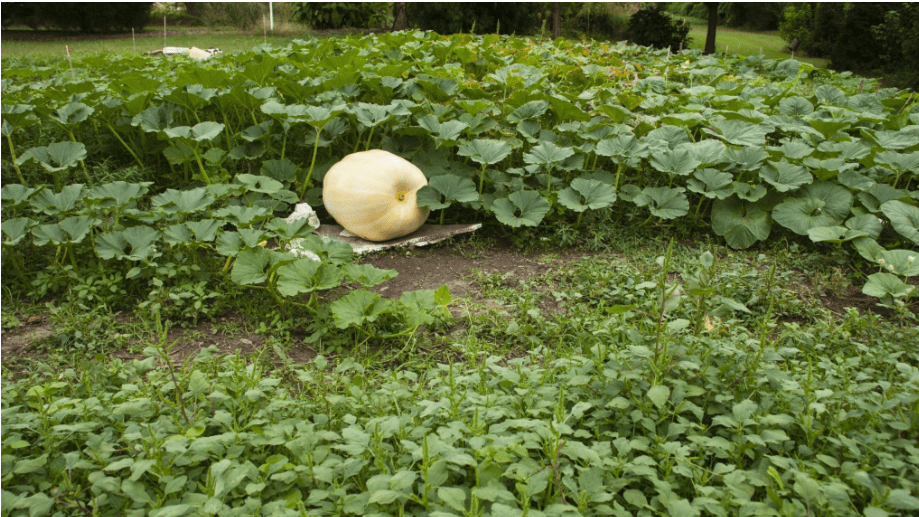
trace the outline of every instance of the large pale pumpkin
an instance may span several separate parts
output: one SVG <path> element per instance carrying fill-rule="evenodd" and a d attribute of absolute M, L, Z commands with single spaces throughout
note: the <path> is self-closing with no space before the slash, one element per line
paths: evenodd
<path fill-rule="evenodd" d="M 348 231 L 364 239 L 372 241 L 385 241 L 406 235 L 418 229 L 428 217 L 429 209 L 417 206 L 416 191 L 428 183 L 423 172 L 407 160 L 383 150 L 369 150 L 348 155 L 329 169 L 323 180 L 323 202 L 326 209 L 333 218 Z"/>

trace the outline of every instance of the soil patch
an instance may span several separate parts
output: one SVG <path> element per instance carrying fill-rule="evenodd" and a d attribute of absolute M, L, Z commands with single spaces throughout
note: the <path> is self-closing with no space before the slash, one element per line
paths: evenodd
<path fill-rule="evenodd" d="M 552 269 L 591 255 L 587 252 L 567 250 L 550 250 L 526 254 L 515 248 L 498 246 L 481 249 L 472 249 L 455 246 L 444 245 L 437 247 L 429 247 L 383 252 L 365 256 L 362 261 L 382 269 L 392 269 L 398 271 L 398 276 L 373 289 L 387 298 L 397 298 L 407 291 L 423 289 L 436 289 L 443 285 L 447 285 L 452 296 L 478 298 L 479 294 L 473 277 L 474 272 L 512 274 L 514 279 L 521 280 L 543 275 Z"/>

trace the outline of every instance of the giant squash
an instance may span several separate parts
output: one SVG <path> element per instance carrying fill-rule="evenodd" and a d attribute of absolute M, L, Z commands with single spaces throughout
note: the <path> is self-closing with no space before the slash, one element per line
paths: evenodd
<path fill-rule="evenodd" d="M 329 169 L 323 180 L 323 202 L 326 209 L 335 220 L 348 231 L 357 236 L 370 241 L 384 241 L 410 234 L 419 228 L 428 217 L 429 209 L 417 206 L 416 192 L 428 183 L 424 173 L 410 162 L 398 156 L 383 150 L 369 150 L 348 155 Z"/>

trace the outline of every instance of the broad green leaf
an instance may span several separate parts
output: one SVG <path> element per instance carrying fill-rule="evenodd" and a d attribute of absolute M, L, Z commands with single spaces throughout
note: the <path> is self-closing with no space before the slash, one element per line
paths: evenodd
<path fill-rule="evenodd" d="M 532 148 L 530 153 L 525 153 L 523 156 L 525 163 L 547 166 L 552 166 L 561 162 L 574 155 L 574 150 L 568 147 L 561 147 L 551 142 L 545 141 Z"/>
<path fill-rule="evenodd" d="M 88 199 L 101 201 L 101 206 L 106 207 L 122 207 L 144 196 L 153 182 L 133 183 L 129 183 L 122 181 L 118 181 L 93 188 L 86 196 Z"/>
<path fill-rule="evenodd" d="M 63 245 L 67 240 L 67 236 L 61 227 L 57 224 L 44 224 L 37 227 L 32 230 L 33 242 L 36 246 L 44 246 L 50 244 L 56 246 Z"/>
<path fill-rule="evenodd" d="M 200 187 L 194 189 L 181 191 L 170 189 L 163 193 L 153 197 L 151 201 L 154 207 L 159 209 L 167 213 L 173 213 L 185 215 L 197 212 L 205 209 L 215 201 L 214 197 L 208 193 L 207 189 Z"/>
<path fill-rule="evenodd" d="M 163 228 L 163 238 L 166 243 L 171 246 L 181 245 L 185 245 L 191 242 L 192 238 L 191 232 L 185 223 L 178 224 L 172 225 Z"/>
<path fill-rule="evenodd" d="M 285 181 L 289 182 L 295 180 L 297 176 L 297 166 L 290 160 L 286 158 L 281 160 L 267 160 L 263 162 L 260 170 L 260 174 L 278 181 Z"/>
<path fill-rule="evenodd" d="M 851 230 L 865 232 L 865 234 L 873 239 L 878 239 L 883 228 L 882 220 L 872 214 L 863 214 L 850 218 L 845 222 L 845 226 Z"/>
<path fill-rule="evenodd" d="M 802 97 L 796 96 L 783 98 L 779 103 L 778 108 L 779 112 L 785 115 L 798 116 L 808 115 L 814 112 L 814 107 L 808 100 Z"/>
<path fill-rule="evenodd" d="M 808 120 L 808 124 L 822 134 L 825 139 L 829 139 L 839 132 L 849 128 L 853 124 L 849 121 L 843 120 L 832 120 L 809 118 Z"/>
<path fill-rule="evenodd" d="M 825 181 L 832 179 L 842 173 L 857 168 L 858 164 L 845 162 L 842 158 L 834 158 L 823 160 L 809 157 L 803 160 L 804 165 L 812 169 L 814 173 L 820 180 Z"/>
<path fill-rule="evenodd" d="M 689 202 L 682 188 L 654 187 L 645 187 L 633 201 L 637 206 L 648 206 L 652 214 L 663 219 L 674 219 L 687 214 L 689 210 Z"/>
<path fill-rule="evenodd" d="M 215 240 L 217 230 L 223 225 L 223 221 L 212 219 L 203 219 L 196 221 L 190 221 L 186 223 L 186 225 L 194 236 L 197 241 L 204 242 L 210 242 Z"/>
<path fill-rule="evenodd" d="M 894 250 L 885 250 L 880 254 L 883 261 L 880 266 L 887 272 L 904 277 L 911 277 L 919 274 L 919 250 L 912 250 L 896 249 Z"/>
<path fill-rule="evenodd" d="M 687 176 L 693 173 L 697 168 L 701 162 L 693 158 L 688 150 L 679 150 L 675 149 L 653 154 L 650 160 L 650 164 L 659 171 L 672 175 Z"/>
<path fill-rule="evenodd" d="M 559 192 L 558 197 L 559 203 L 568 208 L 577 212 L 582 212 L 588 209 L 599 209 L 611 206 L 617 200 L 616 191 L 614 187 L 598 180 L 582 178 L 575 178 L 569 187 Z"/>
<path fill-rule="evenodd" d="M 439 487 L 437 490 L 437 495 L 442 502 L 460 514 L 466 512 L 466 507 L 465 503 L 466 497 L 466 493 L 463 489 L 456 487 Z"/>
<path fill-rule="evenodd" d="M 812 182 L 813 178 L 803 167 L 789 163 L 783 160 L 779 162 L 768 161 L 760 171 L 760 177 L 765 181 L 770 184 L 779 192 L 785 192 L 797 190 L 801 186 Z"/>
<path fill-rule="evenodd" d="M 191 138 L 199 142 L 213 140 L 223 132 L 224 128 L 224 124 L 209 121 L 196 124 L 191 130 Z"/>
<path fill-rule="evenodd" d="M 888 151 L 893 151 L 906 149 L 914 146 L 919 145 L 919 134 L 900 131 L 878 130 L 863 129 L 860 132 L 862 136 L 875 144 L 882 149 Z"/>
<path fill-rule="evenodd" d="M 834 226 L 838 221 L 826 214 L 824 210 L 825 204 L 822 200 L 809 197 L 804 198 L 794 198 L 785 200 L 774 208 L 772 214 L 774 221 L 800 235 L 807 235 L 811 228 Z"/>
<path fill-rule="evenodd" d="M 353 249 L 349 244 L 336 240 L 327 240 L 317 235 L 313 234 L 301 240 L 299 245 L 303 249 L 311 252 L 315 254 L 324 262 L 329 262 L 333 264 L 347 264 L 353 262 L 354 253 Z"/>
<path fill-rule="evenodd" d="M 343 329 L 353 326 L 359 327 L 366 323 L 371 323 L 375 321 L 382 315 L 388 312 L 392 302 L 375 293 L 362 290 L 355 290 L 333 302 L 330 306 L 334 323 L 337 328 Z"/>
<path fill-rule="evenodd" d="M 58 109 L 50 115 L 52 119 L 63 125 L 71 125 L 80 123 L 88 119 L 95 109 L 80 102 L 72 102 Z"/>
<path fill-rule="evenodd" d="M 284 190 L 284 186 L 281 182 L 266 176 L 247 174 L 237 174 L 235 180 L 244 185 L 245 185 L 248 191 L 272 194 Z"/>
<path fill-rule="evenodd" d="M 272 214 L 270 209 L 260 206 L 250 206 L 231 205 L 214 212 L 215 217 L 225 218 L 240 228 L 248 227 L 254 224 L 268 219 Z"/>
<path fill-rule="evenodd" d="M 736 249 L 744 249 L 748 248 L 758 241 L 768 238 L 771 227 L 769 213 L 761 209 L 756 203 L 743 201 L 735 197 L 715 201 L 712 210 L 712 224 L 713 230 L 716 234 L 725 238 L 729 246 Z"/>
<path fill-rule="evenodd" d="M 492 209 L 497 219 L 501 222 L 512 227 L 529 226 L 537 226 L 550 208 L 549 204 L 538 192 L 527 190 L 519 190 L 511 194 L 506 198 L 502 198 L 494 201 Z"/>
<path fill-rule="evenodd" d="M 435 314 L 444 308 L 435 301 L 435 292 L 432 290 L 417 290 L 415 291 L 406 291 L 400 298 L 400 303 L 401 307 L 398 312 L 404 320 L 406 325 L 411 328 L 435 322 Z"/>
<path fill-rule="evenodd" d="M 876 154 L 874 158 L 875 161 L 889 166 L 897 171 L 906 172 L 919 173 L 919 151 L 910 153 L 899 153 L 892 151 L 885 151 Z"/>
<path fill-rule="evenodd" d="M 0 198 L 2 198 L 2 208 L 5 210 L 17 210 L 25 206 L 29 201 L 31 197 L 43 189 L 44 187 L 31 188 L 18 184 L 5 184 L 0 191 Z"/>
<path fill-rule="evenodd" d="M 919 209 L 915 206 L 896 200 L 892 200 L 886 202 L 881 205 L 881 211 L 889 218 L 891 225 L 899 234 L 919 247 Z"/>
<path fill-rule="evenodd" d="M 752 146 L 761 148 L 765 146 L 765 136 L 774 130 L 772 126 L 756 124 L 740 120 L 716 120 L 711 123 L 712 129 L 704 128 L 703 131 L 721 139 L 730 144 L 742 146 Z"/>
<path fill-rule="evenodd" d="M 293 239 L 307 237 L 313 234 L 314 230 L 313 222 L 311 220 L 315 215 L 308 217 L 303 217 L 290 221 L 280 218 L 274 218 L 265 225 L 265 229 L 275 232 L 280 240 L 287 242 Z"/>
<path fill-rule="evenodd" d="M 842 226 L 831 226 L 827 227 L 819 227 L 811 228 L 806 232 L 813 242 L 825 242 L 842 243 L 856 238 L 868 236 L 867 232 L 849 229 Z"/>
<path fill-rule="evenodd" d="M 262 247 L 255 247 L 239 252 L 232 268 L 230 277 L 235 283 L 243 285 L 252 285 L 261 283 L 268 279 L 268 275 L 266 270 L 270 262 L 270 252 Z"/>
<path fill-rule="evenodd" d="M 546 113 L 550 105 L 546 100 L 536 100 L 525 103 L 510 114 L 507 117 L 508 122 L 515 123 L 530 119 L 537 118 Z"/>
<path fill-rule="evenodd" d="M 152 228 L 144 226 L 136 226 L 123 231 L 108 232 L 100 234 L 96 237 L 96 252 L 103 260 L 114 259 L 136 261 L 145 261 L 154 257 L 157 253 L 156 244 L 160 236 L 160 232 Z"/>
<path fill-rule="evenodd" d="M 648 146 L 640 142 L 634 135 L 617 135 L 619 136 L 599 141 L 594 151 L 601 156 L 616 158 L 618 162 L 628 158 L 634 158 L 648 156 Z"/>
<path fill-rule="evenodd" d="M 701 194 L 710 199 L 725 199 L 731 196 L 734 192 L 732 187 L 733 179 L 733 174 L 721 172 L 717 169 L 708 168 L 695 170 L 693 177 L 687 180 L 687 188 L 689 191 Z"/>
<path fill-rule="evenodd" d="M 67 242 L 71 244 L 79 244 L 88 235 L 92 227 L 99 223 L 99 220 L 86 216 L 73 216 L 63 219 L 59 224 L 61 229 L 68 235 Z"/>
<path fill-rule="evenodd" d="M 706 139 L 698 142 L 680 144 L 673 149 L 677 151 L 685 150 L 689 152 L 693 159 L 699 162 L 699 166 L 707 167 L 713 165 L 727 162 L 727 146 L 719 140 L 711 139 Z"/>
<path fill-rule="evenodd" d="M 77 142 L 59 142 L 53 143 L 46 147 L 37 147 L 28 150 L 17 159 L 17 163 L 21 164 L 26 163 L 31 160 L 35 160 L 44 168 L 50 172 L 55 172 L 65 170 L 75 165 L 81 160 L 86 158 L 86 150 L 84 144 Z"/>
<path fill-rule="evenodd" d="M 330 289 L 340 286 L 344 276 L 341 270 L 332 264 L 318 262 L 308 258 L 302 258 L 280 266 L 277 271 L 278 278 L 277 283 L 277 289 L 283 296 L 294 296 L 298 294 Z"/>
<path fill-rule="evenodd" d="M 889 297 L 895 299 L 905 298 L 911 294 L 916 288 L 904 282 L 894 274 L 878 272 L 869 276 L 867 281 L 862 290 L 862 293 L 876 298 L 883 299 Z"/>
<path fill-rule="evenodd" d="M 729 161 L 734 163 L 737 168 L 741 170 L 756 170 L 760 168 L 762 164 L 769 156 L 763 147 L 755 147 L 751 146 L 738 148 L 728 147 L 726 153 Z"/>
<path fill-rule="evenodd" d="M 651 400 L 658 409 L 662 409 L 670 398 L 671 391 L 669 387 L 661 385 L 657 385 L 650 388 L 647 393 L 648 398 Z"/>
<path fill-rule="evenodd" d="M 645 137 L 643 142 L 650 147 L 655 147 L 655 141 L 659 143 L 656 147 L 663 147 L 669 149 L 673 149 L 679 145 L 684 145 L 692 142 L 688 132 L 685 128 L 674 126 L 664 125 L 649 132 Z"/>
<path fill-rule="evenodd" d="M 347 281 L 358 283 L 364 288 L 369 288 L 374 287 L 392 278 L 398 276 L 397 270 L 390 270 L 380 269 L 370 264 L 346 264 L 343 269 L 344 276 Z"/>
<path fill-rule="evenodd" d="M 482 165 L 490 165 L 498 163 L 507 157 L 511 151 L 511 147 L 507 142 L 503 141 L 488 139 L 478 139 L 471 141 L 463 141 L 459 143 L 458 155 L 465 156 Z"/>
<path fill-rule="evenodd" d="M 475 183 L 471 180 L 450 174 L 443 174 L 430 178 L 428 185 L 421 188 L 417 194 L 417 202 L 419 206 L 435 209 L 441 209 L 449 207 L 454 202 L 470 202 L 475 201 L 479 198 Z"/>
<path fill-rule="evenodd" d="M 23 239 L 29 235 L 31 229 L 39 224 L 30 218 L 20 217 L 2 221 L 2 232 L 4 236 L 2 243 L 6 246 L 15 246 Z"/>

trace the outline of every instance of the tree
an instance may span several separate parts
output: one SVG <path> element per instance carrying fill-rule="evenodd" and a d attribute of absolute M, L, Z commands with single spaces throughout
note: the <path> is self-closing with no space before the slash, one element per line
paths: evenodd
<path fill-rule="evenodd" d="M 552 35 L 553 39 L 558 39 L 561 35 L 561 16 L 560 12 L 561 10 L 559 2 L 553 2 L 552 21 Z"/>
<path fill-rule="evenodd" d="M 719 2 L 706 2 L 706 6 L 708 10 L 708 20 L 706 40 L 704 50 L 704 54 L 711 54 L 715 52 L 716 33 L 718 20 L 718 12 Z"/>
<path fill-rule="evenodd" d="M 394 21 L 391 31 L 401 31 L 409 28 L 406 10 L 406 2 L 394 2 Z"/>

